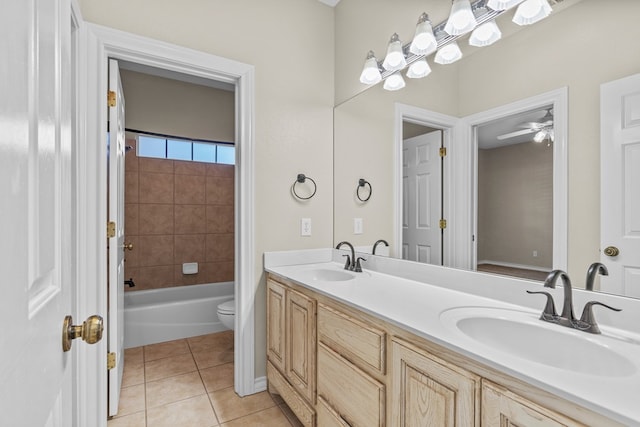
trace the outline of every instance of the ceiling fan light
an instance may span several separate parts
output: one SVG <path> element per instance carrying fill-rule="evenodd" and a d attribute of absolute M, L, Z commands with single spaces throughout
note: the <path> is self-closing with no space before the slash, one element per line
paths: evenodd
<path fill-rule="evenodd" d="M 533 138 L 533 141 L 537 143 L 541 143 L 546 137 L 547 136 L 547 132 L 545 130 L 541 130 L 536 133 Z"/>
<path fill-rule="evenodd" d="M 513 22 L 519 25 L 529 25 L 537 22 L 547 17 L 551 13 L 552 9 L 547 0 L 526 0 L 519 5 L 513 18 Z"/>
<path fill-rule="evenodd" d="M 496 42 L 501 38 L 502 34 L 494 19 L 485 23 L 477 27 L 472 33 L 469 40 L 469 44 L 473 46 L 481 47 L 488 46 Z"/>
<path fill-rule="evenodd" d="M 364 84 L 370 85 L 378 83 L 382 80 L 381 74 L 373 51 L 369 51 L 362 72 L 360 76 L 360 82 Z"/>
<path fill-rule="evenodd" d="M 427 76 L 431 71 L 431 69 L 426 59 L 427 58 L 421 58 L 411 64 L 406 74 L 407 77 L 412 78 L 422 78 Z"/>
<path fill-rule="evenodd" d="M 401 89 L 405 87 L 405 82 L 400 73 L 394 73 L 385 79 L 383 87 L 385 90 L 394 91 Z"/>
<path fill-rule="evenodd" d="M 498 11 L 507 10 L 515 6 L 523 1 L 524 0 L 488 0 L 487 5 L 487 6 L 493 10 Z"/>
<path fill-rule="evenodd" d="M 457 43 L 455 41 L 444 46 L 437 51 L 434 61 L 439 64 L 443 64 L 444 65 L 453 63 L 462 58 L 462 53 Z"/>
<path fill-rule="evenodd" d="M 453 0 L 451 11 L 444 29 L 447 34 L 454 35 L 459 35 L 468 33 L 478 24 L 471 8 L 470 0 Z"/>
<path fill-rule="evenodd" d="M 403 53 L 402 44 L 397 33 L 394 33 L 391 38 L 388 47 L 386 56 L 383 62 L 383 66 L 386 70 L 390 71 L 394 71 L 402 69 L 407 65 L 406 60 Z"/>
<path fill-rule="evenodd" d="M 416 26 L 415 34 L 409 49 L 409 51 L 415 55 L 428 55 L 435 51 L 437 47 L 437 42 L 434 35 L 431 21 L 426 13 L 423 13 L 420 17 Z"/>

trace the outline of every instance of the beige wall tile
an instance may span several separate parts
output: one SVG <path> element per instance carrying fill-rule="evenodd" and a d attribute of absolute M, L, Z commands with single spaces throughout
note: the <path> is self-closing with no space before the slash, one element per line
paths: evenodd
<path fill-rule="evenodd" d="M 205 234 L 207 225 L 206 220 L 206 209 L 204 205 L 175 205 L 175 234 Z"/>
<path fill-rule="evenodd" d="M 139 269 L 136 267 L 129 267 L 125 261 L 125 279 L 133 279 L 136 287 L 125 286 L 125 292 L 136 291 L 141 289 L 139 285 L 140 280 Z M 125 260 L 126 262 L 126 257 Z"/>
<path fill-rule="evenodd" d="M 214 176 L 208 176 L 206 179 L 206 203 L 209 205 L 220 205 L 233 206 L 234 200 L 234 180 L 230 178 Z"/>
<path fill-rule="evenodd" d="M 175 191 L 174 200 L 176 204 L 205 204 L 205 176 L 187 175 L 181 175 L 175 174 Z"/>
<path fill-rule="evenodd" d="M 127 269 L 136 268 L 140 266 L 140 257 L 139 236 L 134 235 L 130 236 L 126 235 L 125 238 L 125 243 L 128 244 L 130 243 L 134 245 L 132 250 L 127 250 L 124 252 L 125 260 L 125 274 Z"/>
<path fill-rule="evenodd" d="M 174 203 L 174 177 L 173 173 L 160 173 L 142 172 L 139 173 L 139 203 Z"/>
<path fill-rule="evenodd" d="M 125 235 L 135 235 L 139 234 L 139 205 L 136 203 L 129 203 L 125 202 Z"/>
<path fill-rule="evenodd" d="M 133 276 L 136 284 L 135 290 L 141 290 L 158 288 L 169 287 L 174 284 L 173 275 L 173 265 L 168 265 L 164 266 L 146 267 L 141 267 L 138 269 L 137 276 Z"/>
<path fill-rule="evenodd" d="M 234 206 L 207 206 L 206 211 L 206 232 L 214 234 L 217 233 L 234 233 Z"/>
<path fill-rule="evenodd" d="M 125 175 L 125 203 L 137 203 L 139 200 L 139 175 L 137 171 L 130 172 L 126 170 Z"/>
<path fill-rule="evenodd" d="M 132 172 L 136 171 L 136 173 L 139 169 L 139 165 L 138 158 L 135 153 L 135 146 L 134 144 L 134 149 L 126 153 L 125 158 L 125 168 L 126 172 Z M 130 145 L 132 144 L 128 144 L 126 145 Z"/>
<path fill-rule="evenodd" d="M 139 157 L 138 164 L 139 162 L 139 170 L 145 172 L 155 172 L 173 174 L 174 172 L 174 160 Z"/>
<path fill-rule="evenodd" d="M 235 237 L 233 233 L 226 233 L 222 234 L 206 234 L 206 242 L 205 253 L 207 262 L 228 261 L 233 261 L 235 252 Z"/>
<path fill-rule="evenodd" d="M 139 236 L 138 241 L 139 241 L 138 245 L 139 250 L 138 254 L 139 258 L 139 264 L 141 267 L 160 266 L 170 266 L 173 264 L 174 254 L 174 235 L 162 235 L 160 236 Z M 172 273 L 173 269 L 170 270 Z"/>
<path fill-rule="evenodd" d="M 234 178 L 235 170 L 235 165 L 213 164 L 206 164 L 206 176 L 217 176 L 221 177 Z"/>
<path fill-rule="evenodd" d="M 174 172 L 177 176 L 178 174 L 191 175 L 198 175 L 202 176 L 206 174 L 206 168 L 207 164 L 199 162 L 178 161 L 174 161 Z"/>
<path fill-rule="evenodd" d="M 201 263 L 205 261 L 205 246 L 206 236 L 203 234 L 196 234 L 194 235 L 176 235 L 175 237 L 174 262 L 181 265 L 182 263 L 191 262 L 197 262 Z"/>
<path fill-rule="evenodd" d="M 148 204 L 144 203 L 139 205 L 139 235 L 166 235 L 174 233 L 174 204 Z"/>
<path fill-rule="evenodd" d="M 174 264 L 174 281 L 176 286 L 186 286 L 191 285 L 208 283 L 205 277 L 205 272 L 203 269 L 204 263 L 198 263 L 199 272 L 195 274 L 186 274 L 186 275 L 182 273 L 182 264 Z"/>

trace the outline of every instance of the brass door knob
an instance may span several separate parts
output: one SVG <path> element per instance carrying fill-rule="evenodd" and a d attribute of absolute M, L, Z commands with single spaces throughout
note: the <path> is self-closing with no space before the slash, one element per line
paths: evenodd
<path fill-rule="evenodd" d="M 123 245 L 123 249 L 125 250 L 129 250 L 129 251 L 133 250 L 134 245 L 132 244 L 134 243 L 124 243 Z"/>
<path fill-rule="evenodd" d="M 67 315 L 63 321 L 62 341 L 63 351 L 65 352 L 70 350 L 72 345 L 72 340 L 80 337 L 84 341 L 90 344 L 94 344 L 101 340 L 103 333 L 104 326 L 102 317 L 97 315 L 92 315 L 85 320 L 82 325 L 73 325 L 73 319 L 71 315 Z"/>
<path fill-rule="evenodd" d="M 620 252 L 618 248 L 614 246 L 608 246 L 603 251 L 606 256 L 613 257 L 618 256 Z"/>

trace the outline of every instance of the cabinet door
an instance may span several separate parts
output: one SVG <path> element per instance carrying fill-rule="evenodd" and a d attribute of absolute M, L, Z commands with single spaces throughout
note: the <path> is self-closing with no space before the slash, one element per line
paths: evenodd
<path fill-rule="evenodd" d="M 394 338 L 392 345 L 392 358 L 391 421 L 393 426 L 412 427 L 434 427 L 479 426 L 479 401 L 480 377 L 442 360 L 418 348 Z"/>
<path fill-rule="evenodd" d="M 317 415 L 318 425 L 324 427 L 351 427 L 322 397 L 318 397 L 317 411 Z"/>
<path fill-rule="evenodd" d="M 484 380 L 482 390 L 482 426 L 485 427 L 541 427 L 584 426 L 560 414 L 540 406 L 497 385 Z"/>
<path fill-rule="evenodd" d="M 286 375 L 291 383 L 311 404 L 315 404 L 315 374 L 316 352 L 316 308 L 315 301 L 295 291 L 288 290 L 286 294 L 286 329 L 287 333 L 286 348 L 286 361 L 285 365 Z"/>
<path fill-rule="evenodd" d="M 270 362 L 283 373 L 285 372 L 285 300 L 285 288 L 281 285 L 274 281 L 268 279 L 267 286 L 267 355 Z"/>

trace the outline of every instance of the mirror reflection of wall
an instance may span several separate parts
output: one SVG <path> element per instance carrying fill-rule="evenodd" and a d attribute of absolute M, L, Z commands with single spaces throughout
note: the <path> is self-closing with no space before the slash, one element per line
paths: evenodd
<path fill-rule="evenodd" d="M 543 281 L 553 266 L 553 142 L 549 135 L 553 130 L 552 120 L 547 118 L 545 109 L 513 115 L 491 123 L 478 126 L 477 177 L 477 271 L 487 272 Z"/>

